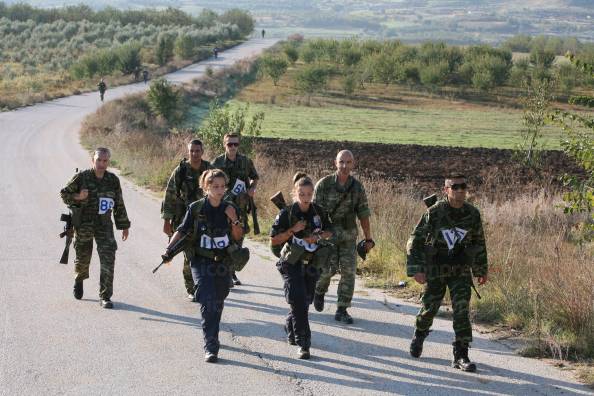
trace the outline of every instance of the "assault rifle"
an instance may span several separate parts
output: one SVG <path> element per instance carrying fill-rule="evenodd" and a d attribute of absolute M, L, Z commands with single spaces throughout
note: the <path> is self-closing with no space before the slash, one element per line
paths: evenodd
<path fill-rule="evenodd" d="M 61 214 L 60 221 L 65 222 L 64 228 L 63 232 L 59 234 L 59 237 L 62 238 L 66 237 L 65 243 L 65 247 L 59 262 L 62 264 L 68 264 L 69 254 L 70 245 L 71 245 L 74 234 L 74 229 L 72 223 L 72 214 Z"/>
<path fill-rule="evenodd" d="M 253 197 L 252 197 L 248 195 L 249 199 L 249 212 L 251 212 L 253 225 L 254 233 L 256 235 L 260 234 L 260 229 L 258 221 L 257 212 L 257 208 L 254 201 Z"/>
<path fill-rule="evenodd" d="M 287 207 L 287 205 L 283 195 L 281 191 L 278 191 L 277 193 L 273 195 L 270 199 L 279 210 L 281 210 Z"/>
<path fill-rule="evenodd" d="M 186 246 L 186 240 L 188 236 L 187 234 L 183 236 L 170 247 L 164 255 L 161 255 L 162 261 L 159 265 L 152 270 L 153 275 L 163 264 L 172 261 L 174 257 L 184 250 Z"/>

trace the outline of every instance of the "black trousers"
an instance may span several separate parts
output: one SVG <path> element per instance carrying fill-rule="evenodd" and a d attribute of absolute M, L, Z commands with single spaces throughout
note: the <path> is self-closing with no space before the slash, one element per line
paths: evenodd
<path fill-rule="evenodd" d="M 319 270 L 312 265 L 306 265 L 300 261 L 292 265 L 285 262 L 279 261 L 277 267 L 282 276 L 284 283 L 285 298 L 290 307 L 290 310 L 286 319 L 287 330 L 289 334 L 293 334 L 297 345 L 305 348 L 309 348 L 311 344 L 311 333 L 308 316 L 309 307 L 312 303 L 315 290 L 316 283 L 319 278 Z"/>
<path fill-rule="evenodd" d="M 195 285 L 195 295 L 196 299 L 200 304 L 200 310 L 202 318 L 202 326 L 205 346 L 204 347 L 205 351 L 217 354 L 220 346 L 218 337 L 222 313 L 225 299 L 229 293 L 230 272 L 228 267 L 224 264 L 205 257 L 197 256 L 191 259 L 191 267 L 192 275 Z"/>

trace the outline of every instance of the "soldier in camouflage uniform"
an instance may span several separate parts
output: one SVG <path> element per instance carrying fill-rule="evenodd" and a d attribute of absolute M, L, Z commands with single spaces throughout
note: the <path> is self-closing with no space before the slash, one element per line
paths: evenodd
<path fill-rule="evenodd" d="M 161 215 L 164 221 L 163 232 L 170 237 L 173 235 L 173 230 L 177 228 L 181 223 L 189 205 L 193 202 L 203 198 L 204 194 L 199 185 L 199 179 L 203 172 L 211 168 L 210 162 L 202 159 L 203 149 L 203 145 L 200 140 L 194 139 L 187 144 L 189 161 L 185 157 L 173 171 L 168 181 L 165 195 L 161 208 Z M 189 258 L 184 253 L 183 276 L 188 299 L 195 302 L 194 291 L 194 283 L 191 271 Z"/>
<path fill-rule="evenodd" d="M 447 288 L 449 288 L 453 311 L 453 327 L 455 333 L 453 367 L 472 372 L 476 370 L 476 365 L 470 362 L 468 355 L 469 344 L 472 340 L 472 329 L 469 316 L 469 309 L 471 290 L 474 286 L 472 276 L 478 277 L 479 286 L 487 281 L 488 268 L 486 246 L 480 214 L 477 208 L 466 202 L 467 184 L 463 175 L 457 174 L 446 178 L 444 190 L 447 197 L 431 206 L 421 218 L 407 242 L 407 273 L 421 284 L 426 284 L 422 300 L 422 306 L 416 318 L 416 329 L 410 348 L 411 355 L 417 358 L 421 356 L 423 343 L 429 332 L 434 318 L 438 311 Z"/>
<path fill-rule="evenodd" d="M 240 220 L 246 233 L 249 232 L 248 221 L 248 213 L 249 199 L 254 197 L 259 177 L 251 159 L 243 155 L 238 153 L 240 141 L 240 135 L 233 133 L 229 133 L 224 136 L 224 141 L 225 153 L 215 158 L 212 164 L 213 168 L 220 169 L 224 171 L 229 178 L 225 199 L 234 203 L 240 209 Z M 232 283 L 239 286 L 241 283 L 233 271 L 232 276 Z"/>
<path fill-rule="evenodd" d="M 93 238 L 95 239 L 101 267 L 99 296 L 101 307 L 106 308 L 112 308 L 113 281 L 116 249 L 117 245 L 114 235 L 112 219 L 112 212 L 117 230 L 122 230 L 122 241 L 128 240 L 130 223 L 124 203 L 119 178 L 114 174 L 107 171 L 111 152 L 105 148 L 98 148 L 93 155 L 93 167 L 76 174 L 60 192 L 61 198 L 71 209 L 75 234 L 74 245 L 76 254 L 75 267 L 75 280 L 73 293 L 76 299 L 81 299 L 83 295 L 83 281 L 89 277 L 89 267 L 92 254 Z"/>
<path fill-rule="evenodd" d="M 338 153 L 335 162 L 337 170 L 335 174 L 324 177 L 315 185 L 314 202 L 326 209 L 332 223 L 337 240 L 327 268 L 323 269 L 320 278 L 317 283 L 314 298 L 314 307 L 320 313 L 324 307 L 324 296 L 328 289 L 331 278 L 339 270 L 341 274 L 337 292 L 338 298 L 335 320 L 351 325 L 354 321 L 347 311 L 350 306 L 354 291 L 356 274 L 356 241 L 358 232 L 356 219 L 359 219 L 366 240 L 365 247 L 367 251 L 371 250 L 374 244 L 371 234 L 370 218 L 371 214 L 363 185 L 350 174 L 354 166 L 354 156 L 349 150 L 343 150 Z"/>

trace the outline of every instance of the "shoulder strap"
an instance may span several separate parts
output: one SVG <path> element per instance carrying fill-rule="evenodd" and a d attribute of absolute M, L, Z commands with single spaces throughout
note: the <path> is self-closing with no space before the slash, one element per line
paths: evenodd
<path fill-rule="evenodd" d="M 342 204 L 351 191 L 355 183 L 355 179 L 353 177 L 353 180 L 350 186 L 346 189 L 337 203 L 331 212 L 329 212 L 329 217 L 332 219 L 338 209 Z"/>

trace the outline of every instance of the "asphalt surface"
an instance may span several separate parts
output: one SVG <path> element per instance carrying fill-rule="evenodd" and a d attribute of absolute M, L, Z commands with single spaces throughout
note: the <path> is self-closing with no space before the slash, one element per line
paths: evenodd
<path fill-rule="evenodd" d="M 437 395 L 513 395 L 592 394 L 569 374 L 540 361 L 518 357 L 502 344 L 477 336 L 470 354 L 479 367 L 478 374 L 463 373 L 450 367 L 452 330 L 450 321 L 437 318 L 421 359 L 410 358 L 408 351 L 416 307 L 388 297 L 379 292 L 358 288 L 351 311 L 356 323 L 347 327 L 333 320 L 336 286 L 332 284 L 324 313 L 312 312 L 312 360 L 306 361 L 296 359 L 296 348 L 286 345 L 282 326 L 288 309 L 283 296 L 281 279 L 266 246 L 248 242 L 253 258 L 239 276 L 245 284 L 232 290 L 225 304 L 220 335 L 222 345 L 219 364 L 204 363 L 198 304 L 186 300 L 179 258 L 153 276 L 151 272 L 166 244 L 159 213 L 160 201 L 123 178 L 124 197 L 132 224 L 129 241 L 118 243 L 114 289 L 115 310 L 100 309 L 98 302 L 99 262 L 95 254 L 91 266 L 91 278 L 85 282 L 84 300 L 77 301 L 72 297 L 74 251 L 67 266 L 57 264 L 64 244 L 56 235 L 62 230 L 58 218 L 65 209 L 57 194 L 76 169 L 89 167 L 88 154 L 78 145 L 78 133 L 82 119 L 101 105 L 98 93 L 88 93 L 0 114 L 0 231 L 0 395 L 70 395 L 141 394 L 344 395 L 370 394 Z M 272 45 L 274 40 L 252 40 L 219 56 L 169 75 L 171 81 L 184 82 L 200 76 L 208 65 L 221 68 Z M 147 88 L 143 83 L 107 90 L 106 101 Z"/>

